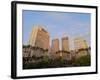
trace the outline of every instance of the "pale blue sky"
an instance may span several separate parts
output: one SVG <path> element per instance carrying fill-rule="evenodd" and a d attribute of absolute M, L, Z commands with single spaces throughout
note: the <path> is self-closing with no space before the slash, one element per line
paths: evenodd
<path fill-rule="evenodd" d="M 71 41 L 76 37 L 81 36 L 85 39 L 86 39 L 89 45 L 90 45 L 90 34 L 91 20 L 90 22 L 91 18 L 91 14 L 89 13 L 79 13 L 63 12 L 53 12 L 39 11 L 23 10 L 22 17 L 23 21 L 22 19 L 23 23 L 23 44 L 27 44 L 29 37 L 29 35 L 32 30 L 33 25 L 37 25 L 38 24 L 43 26 L 50 34 L 50 40 L 55 39 L 53 38 L 59 37 L 60 40 L 62 36 L 64 34 L 66 34 L 68 36 Z"/>

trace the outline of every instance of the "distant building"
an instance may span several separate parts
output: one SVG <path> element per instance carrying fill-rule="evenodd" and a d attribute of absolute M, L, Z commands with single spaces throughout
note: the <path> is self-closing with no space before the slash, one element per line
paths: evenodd
<path fill-rule="evenodd" d="M 75 38 L 74 42 L 75 48 L 76 54 L 77 52 L 76 58 L 78 58 L 82 56 L 84 56 L 88 54 L 88 51 L 85 49 L 88 49 L 88 45 L 86 41 L 87 40 L 82 39 L 84 38 L 79 37 L 77 38 Z"/>
<path fill-rule="evenodd" d="M 75 38 L 74 43 L 76 51 L 77 50 L 81 49 L 85 49 L 88 48 L 88 44 L 87 44 L 86 40 L 82 39 L 84 38 L 79 37 L 77 38 Z"/>
<path fill-rule="evenodd" d="M 69 51 L 69 42 L 68 37 L 63 37 L 62 40 L 62 50 L 65 51 Z"/>
<path fill-rule="evenodd" d="M 28 44 L 32 46 L 41 48 L 45 49 L 49 49 L 50 45 L 50 38 L 49 34 L 45 29 L 38 25 L 36 26 L 34 26 L 30 35 Z"/>
<path fill-rule="evenodd" d="M 28 45 L 24 46 L 23 47 L 23 57 L 34 57 L 32 56 L 38 57 L 42 57 L 48 55 L 48 51 L 50 47 L 49 43 L 50 45 L 50 39 L 49 34 L 45 29 L 38 25 L 36 26 L 34 26 L 31 33 L 29 37 L 29 40 Z"/>
<path fill-rule="evenodd" d="M 51 49 L 51 58 L 56 59 L 54 58 L 59 58 L 60 56 L 60 52 L 59 54 L 60 48 L 60 44 L 59 39 L 54 39 L 52 40 Z"/>
<path fill-rule="evenodd" d="M 53 39 L 52 41 L 51 48 L 51 52 L 54 53 L 60 50 L 60 44 L 59 39 Z"/>
<path fill-rule="evenodd" d="M 66 60 L 71 60 L 71 55 L 69 49 L 69 41 L 68 37 L 64 36 L 66 37 L 62 37 L 62 58 Z"/>

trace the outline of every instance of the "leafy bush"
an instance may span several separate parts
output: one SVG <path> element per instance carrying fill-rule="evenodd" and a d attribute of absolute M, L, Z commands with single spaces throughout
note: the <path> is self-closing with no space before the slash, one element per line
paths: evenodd
<path fill-rule="evenodd" d="M 41 59 L 38 60 L 32 63 L 31 61 L 31 63 L 27 63 L 23 64 L 23 69 L 30 69 L 43 68 L 52 68 L 56 67 L 54 68 L 61 67 L 66 67 L 79 66 L 90 66 L 91 64 L 91 60 L 90 62 L 91 58 L 90 60 L 90 55 L 85 55 L 87 56 L 83 56 L 77 59 L 76 59 L 69 61 L 62 59 L 64 58 L 54 59 L 50 59 L 50 58 L 46 56 Z"/>
<path fill-rule="evenodd" d="M 91 64 L 91 60 L 90 55 L 85 55 L 87 56 L 83 56 L 77 59 L 75 59 L 74 63 L 73 61 L 73 66 L 90 66 Z"/>

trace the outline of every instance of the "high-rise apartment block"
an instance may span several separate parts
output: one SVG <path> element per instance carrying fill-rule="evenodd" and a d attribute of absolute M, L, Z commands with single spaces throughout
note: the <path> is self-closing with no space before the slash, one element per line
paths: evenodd
<path fill-rule="evenodd" d="M 77 50 L 81 49 L 85 49 L 88 48 L 88 44 L 87 44 L 86 40 L 82 39 L 84 38 L 79 37 L 77 38 L 75 38 L 74 43 L 76 51 Z"/>
<path fill-rule="evenodd" d="M 28 44 L 34 47 L 37 47 L 45 49 L 49 49 L 50 45 L 50 37 L 48 32 L 43 28 L 39 25 L 35 26 L 34 26 L 30 35 Z"/>
<path fill-rule="evenodd" d="M 63 37 L 62 40 L 62 50 L 65 51 L 69 51 L 69 42 L 68 37 Z"/>
<path fill-rule="evenodd" d="M 60 50 L 60 44 L 59 39 L 53 39 L 52 42 L 51 48 L 51 52 L 54 53 Z"/>
<path fill-rule="evenodd" d="M 79 53 L 76 54 L 76 58 L 81 58 L 79 57 L 86 56 L 88 53 L 88 51 L 84 49 L 87 49 L 88 47 L 88 43 L 87 45 L 86 40 L 82 39 L 84 38 L 79 37 L 74 40 L 75 47 L 75 51 Z"/>

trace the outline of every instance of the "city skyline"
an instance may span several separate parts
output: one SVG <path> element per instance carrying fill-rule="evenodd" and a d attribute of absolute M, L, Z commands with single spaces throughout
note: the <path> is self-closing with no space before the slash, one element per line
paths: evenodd
<path fill-rule="evenodd" d="M 73 64 L 73 60 L 79 59 L 80 58 L 85 57 L 90 55 L 90 51 L 91 49 L 87 44 L 86 40 L 84 40 L 84 39 L 80 37 L 81 38 L 76 38 L 72 41 L 74 41 L 74 45 L 75 49 L 73 50 L 68 49 L 70 48 L 69 43 L 70 42 L 68 37 L 65 36 L 60 39 L 58 38 L 52 39 L 52 43 L 50 47 L 50 38 L 49 34 L 50 35 L 48 31 L 47 31 L 41 26 L 37 25 L 35 26 L 34 26 L 31 32 L 28 45 L 23 45 L 23 62 L 25 63 L 29 62 L 28 63 L 34 64 L 35 62 L 38 63 L 42 60 L 43 63 L 45 66 L 44 61 L 45 60 L 47 64 L 46 66 L 50 67 L 51 65 L 51 64 L 54 66 L 55 60 L 59 61 L 58 60 L 60 59 L 61 61 L 60 65 L 59 63 L 55 64 L 56 68 L 58 66 L 62 67 L 60 66 L 62 65 L 63 66 L 72 66 Z M 51 60 L 54 60 L 54 63 L 53 64 L 51 62 Z M 62 41 L 61 44 L 63 45 L 60 45 L 60 40 Z M 71 60 L 71 64 L 66 64 L 69 62 L 70 63 Z M 88 60 L 90 61 L 89 57 Z M 63 65 L 62 64 L 62 62 L 63 60 Z M 50 62 L 48 61 L 49 59 L 50 61 Z M 87 63 L 90 64 L 90 62 Z M 33 67 L 34 69 L 33 65 L 31 68 Z M 61 50 L 60 48 L 61 46 Z M 36 66 L 37 64 L 35 64 Z"/>
<path fill-rule="evenodd" d="M 23 10 L 23 44 L 27 44 L 29 37 L 29 35 L 33 26 L 33 25 L 37 25 L 38 24 L 43 26 L 43 28 L 45 28 L 50 34 L 50 43 L 51 45 L 51 40 L 55 38 L 59 38 L 63 37 L 63 34 L 69 37 L 70 39 L 70 40 L 76 37 L 80 36 L 84 37 L 90 46 L 90 14 L 86 13 L 73 13 L 57 12 L 52 12 L 36 11 L 29 11 Z M 71 43 L 70 46 L 72 47 Z"/>

